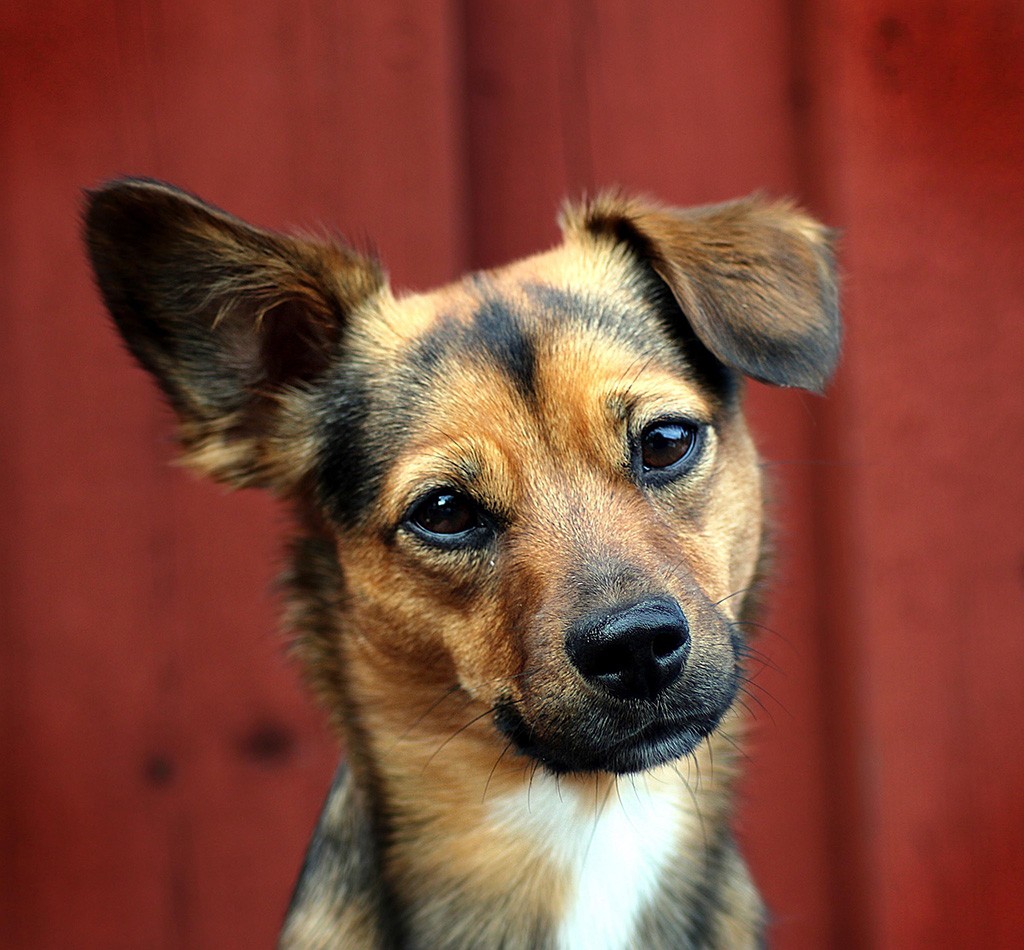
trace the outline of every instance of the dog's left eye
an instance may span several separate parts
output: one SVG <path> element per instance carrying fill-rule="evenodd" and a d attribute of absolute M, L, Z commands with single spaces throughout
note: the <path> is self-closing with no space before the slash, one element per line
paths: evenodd
<path fill-rule="evenodd" d="M 702 428 L 695 423 L 685 420 L 666 420 L 649 424 L 641 434 L 637 448 L 637 460 L 640 473 L 647 477 L 659 480 L 681 474 L 694 465 L 700 450 Z"/>
<path fill-rule="evenodd" d="M 469 496 L 457 491 L 446 489 L 436 489 L 414 504 L 405 518 L 405 523 L 426 540 L 444 543 L 461 543 L 474 537 L 483 526 L 483 520 L 479 507 Z"/>

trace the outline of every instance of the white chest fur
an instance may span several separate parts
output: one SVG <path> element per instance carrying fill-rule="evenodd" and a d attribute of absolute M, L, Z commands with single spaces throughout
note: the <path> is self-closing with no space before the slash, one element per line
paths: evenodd
<path fill-rule="evenodd" d="M 631 947 L 639 915 L 654 894 L 664 869 L 678 850 L 680 812 L 678 787 L 643 775 L 618 779 L 618 786 L 598 795 L 557 781 L 551 776 L 536 774 L 530 790 L 498 797 L 491 805 L 491 818 L 503 831 L 528 836 L 566 875 L 571 897 L 565 915 L 558 928 L 557 939 L 560 950 L 622 950 Z"/>

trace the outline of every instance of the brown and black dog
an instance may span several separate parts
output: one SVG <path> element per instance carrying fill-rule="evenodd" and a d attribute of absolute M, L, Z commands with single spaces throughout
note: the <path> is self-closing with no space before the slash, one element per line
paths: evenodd
<path fill-rule="evenodd" d="M 186 461 L 230 486 L 266 486 L 293 504 L 300 529 L 288 583 L 298 652 L 348 751 L 314 836 L 281 937 L 285 948 L 661 948 L 758 946 L 764 939 L 763 908 L 730 832 L 731 791 L 745 651 L 743 631 L 760 571 L 765 536 L 760 465 L 742 414 L 742 376 L 818 391 L 835 367 L 840 337 L 829 233 L 793 207 L 756 198 L 684 211 L 611 195 L 565 210 L 562 243 L 552 250 L 424 294 L 394 296 L 377 264 L 346 246 L 258 230 L 168 185 L 123 179 L 89 194 L 86 237 L 103 298 L 134 355 L 155 377 L 178 415 Z"/>

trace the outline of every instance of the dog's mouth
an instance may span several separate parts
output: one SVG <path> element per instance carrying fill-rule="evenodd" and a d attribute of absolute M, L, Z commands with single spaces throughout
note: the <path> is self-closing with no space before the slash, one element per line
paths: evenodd
<path fill-rule="evenodd" d="M 555 738 L 543 735 L 528 722 L 511 701 L 498 703 L 494 716 L 495 725 L 511 742 L 518 753 L 535 760 L 552 773 L 604 772 L 622 774 L 641 772 L 679 759 L 689 754 L 716 729 L 727 707 L 715 712 L 667 715 L 656 710 L 618 722 L 606 716 L 562 732 Z"/>

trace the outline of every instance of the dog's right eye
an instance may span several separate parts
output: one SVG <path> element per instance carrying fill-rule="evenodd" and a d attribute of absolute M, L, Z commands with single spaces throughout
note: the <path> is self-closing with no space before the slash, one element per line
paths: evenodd
<path fill-rule="evenodd" d="M 483 515 L 476 503 L 466 494 L 451 489 L 435 489 L 413 505 L 404 519 L 407 526 L 425 540 L 446 545 L 462 545 L 478 541 L 486 527 Z"/>

